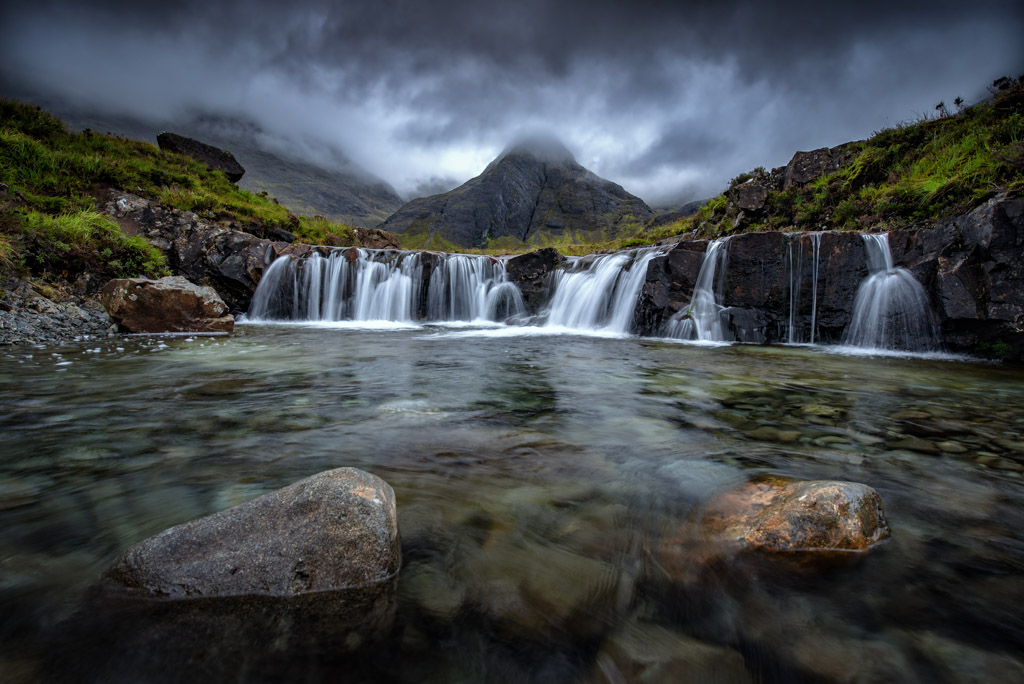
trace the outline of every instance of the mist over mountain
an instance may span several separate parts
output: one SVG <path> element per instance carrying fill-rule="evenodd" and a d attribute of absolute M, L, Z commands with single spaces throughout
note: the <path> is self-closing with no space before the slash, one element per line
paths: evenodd
<path fill-rule="evenodd" d="M 423 237 L 426 245 L 434 235 L 462 247 L 479 247 L 504 237 L 531 245 L 553 240 L 601 241 L 631 233 L 654 214 L 640 198 L 629 193 L 617 184 L 599 177 L 579 164 L 571 152 L 553 137 L 532 136 L 516 142 L 489 164 L 481 174 L 449 192 L 416 199 L 405 205 L 381 226 L 391 232 Z"/>
<path fill-rule="evenodd" d="M 326 169 L 319 148 L 338 146 L 357 166 L 390 183 L 402 197 L 439 191 L 432 178 L 464 180 L 477 175 L 523 128 L 549 128 L 579 153 L 579 163 L 656 205 L 675 205 L 716 194 L 738 173 L 754 167 L 784 165 L 794 150 L 830 147 L 933 112 L 938 100 L 976 102 L 994 78 L 1024 71 L 1024 3 L 1001 0 L 929 3 L 927 7 L 871 0 L 855 3 L 721 1 L 624 3 L 607 0 L 524 0 L 513 4 L 444 0 L 428 3 L 311 0 L 231 2 L 138 3 L 119 0 L 6 2 L 0 10 L 0 94 L 11 95 L 12 84 L 31 93 L 33 102 L 60 113 L 39 97 L 113 114 L 181 121 L 196 111 L 252 120 L 264 131 L 312 143 L 302 147 L 303 160 Z"/>
<path fill-rule="evenodd" d="M 254 193 L 265 192 L 293 211 L 308 216 L 318 215 L 362 228 L 376 227 L 402 205 L 403 201 L 388 183 L 358 166 L 337 147 L 293 140 L 279 131 L 267 132 L 254 122 L 202 112 L 176 122 L 163 120 L 146 121 L 129 115 L 111 115 L 55 108 L 56 112 L 75 130 L 89 129 L 155 143 L 157 134 L 164 130 L 187 136 L 230 151 L 247 171 L 237 185 Z"/>

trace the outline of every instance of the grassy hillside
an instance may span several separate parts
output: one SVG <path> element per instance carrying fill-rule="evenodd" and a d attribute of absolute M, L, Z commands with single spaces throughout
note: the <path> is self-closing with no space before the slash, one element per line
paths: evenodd
<path fill-rule="evenodd" d="M 235 222 L 241 225 L 282 226 L 304 241 L 322 245 L 352 243 L 352 227 L 317 217 L 298 216 L 263 195 L 250 193 L 231 184 L 222 173 L 209 171 L 202 163 L 181 155 L 164 152 L 149 143 L 85 131 L 79 134 L 69 130 L 62 121 L 36 107 L 0 98 L 0 268 L 5 272 L 25 272 L 51 279 L 72 277 L 85 270 L 108 276 L 158 275 L 166 272 L 161 254 L 140 237 L 123 235 L 116 223 L 95 211 L 97 194 L 110 187 L 157 199 L 167 206 L 197 213 L 212 222 Z"/>
<path fill-rule="evenodd" d="M 943 105 L 939 116 L 880 131 L 869 139 L 843 146 L 841 167 L 806 184 L 784 187 L 779 169 L 770 173 L 761 168 L 734 178 L 728 191 L 709 201 L 694 216 L 663 226 L 642 230 L 623 245 L 648 244 L 685 233 L 700 237 L 715 237 L 731 233 L 764 230 L 886 230 L 965 212 L 999 192 L 1024 193 L 1024 82 L 1002 78 L 994 84 L 992 99 L 950 114 Z M 769 190 L 764 208 L 741 216 L 733 201 L 735 189 L 750 181 Z"/>

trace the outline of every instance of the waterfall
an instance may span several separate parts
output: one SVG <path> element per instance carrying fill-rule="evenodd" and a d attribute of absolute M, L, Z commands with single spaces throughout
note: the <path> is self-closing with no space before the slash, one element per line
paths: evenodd
<path fill-rule="evenodd" d="M 626 253 L 617 253 L 595 257 L 571 258 L 568 269 L 558 272 L 555 277 L 554 289 L 547 321 L 548 327 L 561 327 L 622 334 L 631 332 L 635 307 L 646 276 L 648 262 L 658 254 L 658 250 L 649 249 Z"/>
<path fill-rule="evenodd" d="M 798 344 L 805 342 L 800 323 L 800 313 L 803 279 L 803 254 L 802 235 L 789 235 L 787 258 L 789 273 L 789 310 L 787 343 Z M 809 233 L 805 236 L 810 239 L 812 256 L 811 269 L 811 291 L 812 297 L 809 336 L 808 342 L 814 345 L 816 333 L 818 274 L 821 233 Z"/>
<path fill-rule="evenodd" d="M 721 319 L 722 306 L 717 301 L 716 290 L 720 293 L 724 285 L 728 238 L 719 238 L 709 243 L 705 255 L 694 289 L 690 304 L 666 322 L 665 336 L 679 339 L 720 342 L 726 340 L 726 332 Z"/>
<path fill-rule="evenodd" d="M 521 293 L 516 285 L 508 281 L 504 262 L 485 256 L 445 255 L 431 274 L 427 304 L 427 319 L 431 321 L 502 321 L 524 312 L 525 308 Z"/>
<path fill-rule="evenodd" d="M 843 345 L 878 349 L 893 349 L 915 351 L 927 351 L 935 347 L 935 333 L 924 289 L 907 269 L 894 267 L 888 240 L 888 233 L 863 236 L 866 249 L 869 275 L 860 285 L 857 292 L 852 319 L 844 334 Z"/>
<path fill-rule="evenodd" d="M 524 312 L 522 297 L 516 285 L 507 280 L 504 263 L 486 256 L 440 255 L 428 283 L 424 284 L 422 261 L 418 252 L 354 249 L 332 250 L 325 256 L 316 253 L 304 258 L 281 256 L 267 268 L 253 298 L 246 320 L 351 321 L 411 322 L 419 318 L 423 291 L 426 285 L 426 318 L 430 321 L 501 321 Z"/>

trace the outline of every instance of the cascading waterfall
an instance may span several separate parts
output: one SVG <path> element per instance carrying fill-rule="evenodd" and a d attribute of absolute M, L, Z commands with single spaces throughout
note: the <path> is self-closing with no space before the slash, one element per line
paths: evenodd
<path fill-rule="evenodd" d="M 411 322 L 419 317 L 423 280 L 423 267 L 419 253 L 360 249 L 331 251 L 326 257 L 316 253 L 304 258 L 280 257 L 267 268 L 252 300 L 246 320 L 353 321 Z M 426 293 L 426 318 L 431 321 L 501 321 L 524 312 L 522 296 L 514 283 L 508 282 L 504 264 L 487 256 L 442 255 L 431 274 Z"/>
<path fill-rule="evenodd" d="M 508 281 L 504 262 L 495 259 L 464 255 L 446 255 L 431 274 L 427 306 L 427 319 L 433 321 L 502 321 L 522 313 L 525 309 L 521 293 L 516 285 Z"/>
<path fill-rule="evenodd" d="M 591 259 L 586 257 L 571 259 L 569 268 L 557 273 L 546 326 L 625 334 L 631 332 L 636 304 L 646 276 L 648 263 L 659 253 L 655 248 L 635 252 L 604 255 Z"/>
<path fill-rule="evenodd" d="M 325 257 L 315 253 L 303 259 L 281 256 L 267 268 L 255 293 L 247 316 L 247 320 L 267 320 L 280 319 L 310 321 L 383 321 L 406 322 L 413 320 L 422 279 L 422 268 L 418 254 L 359 249 L 353 254 L 347 250 L 332 251 Z"/>
<path fill-rule="evenodd" d="M 719 342 L 726 341 L 726 331 L 721 320 L 722 307 L 717 300 L 716 290 L 720 292 L 724 283 L 728 238 L 719 238 L 709 243 L 705 255 L 694 289 L 690 304 L 666 322 L 664 334 L 668 337 L 679 339 Z"/>
<path fill-rule="evenodd" d="M 803 247 L 801 243 L 802 235 L 790 235 L 787 256 L 789 272 L 789 298 L 788 343 L 797 344 L 805 342 L 800 323 L 801 296 L 803 280 Z M 811 290 L 812 298 L 809 335 L 806 341 L 814 345 L 816 333 L 818 272 L 821 237 L 821 233 L 806 233 L 811 243 L 812 258 L 811 269 Z"/>
<path fill-rule="evenodd" d="M 866 249 L 869 275 L 859 286 L 855 301 L 852 319 L 844 334 L 843 341 L 844 345 L 868 348 L 913 351 L 926 351 L 935 348 L 935 333 L 925 291 L 908 270 L 894 266 L 888 240 L 888 233 L 863 236 Z"/>

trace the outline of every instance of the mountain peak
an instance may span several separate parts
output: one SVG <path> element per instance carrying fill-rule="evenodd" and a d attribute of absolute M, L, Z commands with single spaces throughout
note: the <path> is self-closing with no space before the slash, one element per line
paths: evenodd
<path fill-rule="evenodd" d="M 524 155 L 531 156 L 543 162 L 558 163 L 576 163 L 575 157 L 558 138 L 551 134 L 535 132 L 521 137 L 511 143 L 499 157 L 499 159 L 514 155 Z"/>
<path fill-rule="evenodd" d="M 519 139 L 487 167 L 481 175 L 448 192 L 411 201 L 388 218 L 383 227 L 391 232 L 408 234 L 428 246 L 435 235 L 458 246 L 475 247 L 489 244 L 491 240 L 504 238 L 524 243 L 541 244 L 552 239 L 574 241 L 586 240 L 599 241 L 633 232 L 653 214 L 640 198 L 632 195 L 616 184 L 598 177 L 580 165 L 560 141 L 550 136 L 533 135 Z"/>

